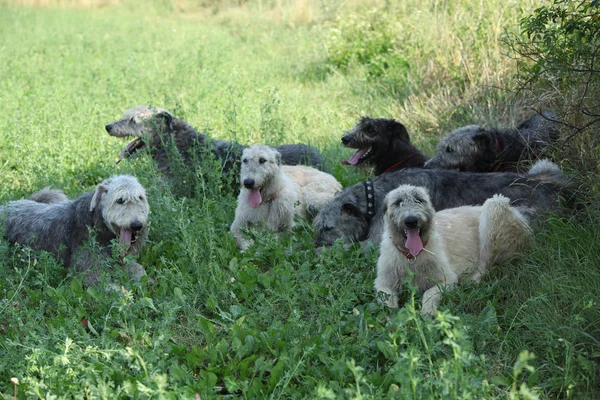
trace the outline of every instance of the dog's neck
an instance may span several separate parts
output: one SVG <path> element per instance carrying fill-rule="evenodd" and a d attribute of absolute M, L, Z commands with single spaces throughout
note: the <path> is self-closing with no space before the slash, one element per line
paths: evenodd
<path fill-rule="evenodd" d="M 397 170 L 407 168 L 422 168 L 428 159 L 428 158 L 421 153 L 412 143 L 403 143 L 400 147 L 398 144 L 394 143 L 387 152 L 390 156 L 389 158 L 399 160 L 389 165 L 383 165 L 375 164 L 375 174 L 376 176 Z"/>

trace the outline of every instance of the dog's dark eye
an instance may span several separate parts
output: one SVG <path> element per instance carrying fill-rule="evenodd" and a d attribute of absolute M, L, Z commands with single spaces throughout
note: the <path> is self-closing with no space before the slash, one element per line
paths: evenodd
<path fill-rule="evenodd" d="M 144 199 L 144 197 L 143 196 L 139 196 L 139 200 L 143 201 Z"/>
<path fill-rule="evenodd" d="M 266 159 L 262 158 L 259 159 L 259 164 L 264 164 L 266 161 Z"/>
<path fill-rule="evenodd" d="M 401 206 L 403 202 L 403 201 L 404 200 L 401 199 L 397 200 L 394 204 L 397 206 Z"/>
<path fill-rule="evenodd" d="M 446 147 L 446 152 L 451 153 L 452 153 L 455 151 L 449 146 Z"/>
<path fill-rule="evenodd" d="M 248 163 L 248 159 L 244 158 L 243 161 L 243 163 Z"/>
<path fill-rule="evenodd" d="M 117 201 L 118 204 L 124 204 L 125 202 L 126 201 L 122 198 L 119 198 Z"/>

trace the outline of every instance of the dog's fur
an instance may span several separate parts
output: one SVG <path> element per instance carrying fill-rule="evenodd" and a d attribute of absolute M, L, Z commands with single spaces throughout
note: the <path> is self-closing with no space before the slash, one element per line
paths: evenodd
<path fill-rule="evenodd" d="M 546 213 L 559 210 L 563 207 L 570 208 L 572 197 L 569 179 L 555 173 L 558 167 L 545 160 L 546 169 L 538 165 L 532 168 L 538 174 L 494 173 L 472 173 L 449 170 L 407 169 L 381 175 L 373 181 L 375 197 L 374 201 L 376 214 L 370 219 L 367 214 L 367 203 L 365 187 L 363 183 L 356 184 L 337 193 L 334 197 L 319 213 L 314 220 L 317 246 L 331 245 L 338 239 L 342 238 L 347 242 L 369 241 L 375 244 L 380 243 L 383 224 L 382 202 L 386 194 L 403 183 L 427 188 L 434 208 L 439 210 L 467 205 L 481 205 L 487 199 L 498 193 L 511 199 L 512 205 L 531 207 L 538 213 Z"/>
<path fill-rule="evenodd" d="M 88 286 L 98 284 L 102 271 L 99 267 L 102 263 L 86 245 L 92 233 L 103 257 L 110 258 L 111 254 L 110 244 L 112 240 L 118 238 L 126 254 L 138 253 L 147 237 L 147 222 L 149 211 L 145 190 L 135 177 L 124 175 L 111 177 L 102 182 L 94 190 L 84 194 L 73 201 L 65 200 L 51 204 L 46 204 L 30 200 L 20 200 L 11 202 L 0 209 L 0 213 L 5 215 L 5 236 L 11 244 L 17 243 L 52 253 L 66 266 L 84 273 L 84 284 Z M 124 266 L 133 279 L 139 280 L 146 272 L 138 263 L 128 262 Z"/>
<path fill-rule="evenodd" d="M 386 196 L 384 203 L 384 228 L 377 268 L 377 275 L 374 289 L 391 295 L 387 304 L 391 307 L 398 307 L 398 296 L 402 288 L 402 281 L 408 276 L 408 270 L 412 271 L 414 284 L 424 293 L 421 314 L 434 314 L 440 300 L 442 288 L 450 288 L 457 283 L 460 276 L 467 274 L 471 280 L 479 281 L 491 265 L 513 259 L 523 254 L 527 248 L 531 231 L 525 218 L 517 209 L 510 207 L 508 198 L 496 194 L 481 206 L 465 206 L 436 212 L 425 189 L 409 185 L 401 185 Z"/>
<path fill-rule="evenodd" d="M 374 167 L 375 176 L 405 168 L 421 168 L 428 159 L 410 142 L 410 138 L 404 125 L 393 119 L 362 117 L 353 129 L 345 133 L 341 139 L 343 145 L 357 150 L 349 159 L 342 161 L 343 164 L 357 166 L 364 165 Z"/>
<path fill-rule="evenodd" d="M 34 201 L 40 203 L 51 204 L 55 204 L 63 202 L 68 200 L 67 196 L 62 191 L 49 188 L 51 187 L 47 187 L 35 193 L 28 197 L 28 200 Z"/>
<path fill-rule="evenodd" d="M 243 237 L 242 228 L 251 225 L 255 225 L 264 222 L 271 230 L 278 232 L 291 230 L 294 224 L 294 214 L 298 214 L 304 218 L 310 219 L 332 198 L 336 191 L 341 190 L 342 186 L 333 176 L 310 167 L 302 166 L 281 166 L 281 153 L 265 145 L 255 145 L 244 150 L 242 154 L 241 175 L 241 187 L 234 220 L 231 226 L 231 231 L 239 248 L 243 250 L 247 249 L 251 242 Z"/>
<path fill-rule="evenodd" d="M 245 146 L 232 142 L 212 139 L 206 135 L 198 132 L 183 120 L 175 118 L 168 110 L 146 106 L 139 106 L 126 111 L 121 119 L 107 125 L 105 129 L 111 136 L 120 137 L 133 137 L 137 138 L 127 145 L 120 154 L 119 161 L 143 148 L 149 148 L 152 157 L 157 163 L 160 171 L 171 175 L 167 145 L 173 143 L 177 151 L 189 167 L 196 160 L 206 159 L 207 154 L 211 154 L 221 162 L 223 174 L 237 171 L 240 156 Z M 296 165 L 301 164 L 312 165 L 318 168 L 324 168 L 324 158 L 316 149 L 304 144 L 288 144 L 274 147 L 282 154 L 282 163 L 286 165 Z"/>
<path fill-rule="evenodd" d="M 553 122 L 557 117 L 549 111 L 541 115 L 536 115 L 524 121 L 515 129 L 509 129 L 487 128 L 476 125 L 465 126 L 457 129 L 439 142 L 435 155 L 425 163 L 425 168 L 431 168 L 456 169 L 461 171 L 480 172 L 516 172 L 526 170 L 530 164 L 540 158 L 549 147 L 555 142 L 558 137 L 557 123 Z"/>

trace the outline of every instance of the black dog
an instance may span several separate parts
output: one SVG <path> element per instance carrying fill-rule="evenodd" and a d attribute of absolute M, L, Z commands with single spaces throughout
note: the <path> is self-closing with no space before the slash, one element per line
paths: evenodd
<path fill-rule="evenodd" d="M 356 166 L 365 165 L 374 166 L 376 175 L 407 168 L 422 168 L 427 159 L 411 142 L 407 131 L 404 125 L 392 119 L 362 117 L 355 127 L 342 136 L 342 144 L 348 148 L 358 149 L 349 159 L 342 161 L 343 164 Z"/>

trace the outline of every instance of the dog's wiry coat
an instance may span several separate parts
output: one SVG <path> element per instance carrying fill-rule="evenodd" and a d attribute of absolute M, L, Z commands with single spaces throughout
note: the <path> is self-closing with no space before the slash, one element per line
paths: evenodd
<path fill-rule="evenodd" d="M 459 128 L 440 141 L 437 147 L 435 155 L 425 163 L 425 168 L 431 168 L 456 169 L 461 171 L 482 172 L 517 172 L 523 169 L 521 163 L 527 169 L 530 163 L 537 160 L 556 140 L 558 135 L 557 124 L 552 122 L 556 117 L 550 111 L 540 115 L 536 115 L 524 121 L 515 129 L 486 128 L 478 125 L 471 125 Z"/>
<path fill-rule="evenodd" d="M 159 108 L 144 106 L 138 106 L 125 112 L 122 119 L 109 124 L 105 127 L 110 136 L 121 137 L 137 137 L 121 152 L 120 159 L 134 153 L 139 149 L 148 147 L 152 157 L 157 163 L 160 171 L 169 174 L 171 173 L 167 146 L 172 140 L 176 150 L 183 158 L 185 164 L 189 166 L 193 164 L 194 160 L 203 160 L 207 154 L 212 154 L 221 164 L 223 173 L 237 170 L 240 157 L 243 149 L 247 147 L 234 142 L 212 139 L 206 135 L 198 132 L 186 122 L 173 116 L 169 111 Z M 324 164 L 324 158 L 317 150 L 305 144 L 289 144 L 274 147 L 282 156 L 282 164 L 291 165 L 305 164 L 323 168 Z"/>
<path fill-rule="evenodd" d="M 343 135 L 341 139 L 343 145 L 358 150 L 346 161 L 341 162 L 345 164 L 357 166 L 364 165 L 372 166 L 376 175 L 405 168 L 421 168 L 428 159 L 410 142 L 410 138 L 404 125 L 392 119 L 362 117 L 354 128 Z"/>
<path fill-rule="evenodd" d="M 342 189 L 341 185 L 333 176 L 306 166 L 281 166 L 281 154 L 274 149 L 263 145 L 255 145 L 244 150 L 242 154 L 241 179 L 241 187 L 234 219 L 230 229 L 235 238 L 239 248 L 246 250 L 251 242 L 243 237 L 242 228 L 251 225 L 256 225 L 263 222 L 273 231 L 278 232 L 291 230 L 294 224 L 294 214 L 298 214 L 304 218 L 311 219 L 333 196 L 335 192 Z"/>
<path fill-rule="evenodd" d="M 98 260 L 85 248 L 92 230 L 96 242 L 99 246 L 104 257 L 111 257 L 110 242 L 118 238 L 128 254 L 139 252 L 147 235 L 147 222 L 149 211 L 145 190 L 135 177 L 124 175 L 111 177 L 99 184 L 96 189 L 84 194 L 72 201 L 66 200 L 52 204 L 45 204 L 30 200 L 20 200 L 11 202 L 2 208 L 2 212 L 5 216 L 5 225 L 4 234 L 10 243 L 20 243 L 35 249 L 45 250 L 57 256 L 65 266 L 84 272 L 84 284 L 93 285 L 98 282 L 101 272 L 96 266 Z M 139 264 L 130 264 L 125 266 L 133 279 L 138 279 L 146 273 Z"/>
<path fill-rule="evenodd" d="M 346 188 L 336 194 L 332 200 L 321 210 L 314 220 L 317 246 L 331 245 L 338 239 L 343 239 L 347 242 L 369 241 L 375 244 L 380 243 L 383 224 L 382 203 L 386 194 L 403 183 L 427 188 L 434 208 L 439 210 L 467 205 L 481 205 L 487 199 L 497 193 L 508 197 L 514 206 L 532 207 L 539 213 L 546 213 L 560 210 L 562 206 L 571 207 L 564 199 L 571 200 L 570 180 L 556 174 L 546 168 L 537 168 L 535 164 L 533 168 L 541 173 L 534 175 L 511 173 L 472 173 L 449 170 L 409 169 L 396 171 L 378 176 L 373 182 L 375 193 L 375 217 L 369 218 L 367 214 L 367 201 L 364 183 L 360 183 Z M 547 165 L 554 165 L 546 161 Z"/>
<path fill-rule="evenodd" d="M 391 295 L 387 304 L 391 307 L 398 307 L 398 295 L 410 269 L 415 285 L 424 292 L 422 314 L 432 314 L 437 308 L 443 288 L 450 288 L 457 283 L 460 276 L 465 275 L 477 282 L 491 265 L 513 259 L 523 254 L 528 247 L 531 231 L 525 218 L 517 209 L 510 207 L 508 198 L 497 194 L 480 206 L 466 206 L 435 212 L 425 188 L 408 185 L 402 185 L 385 196 L 384 228 L 377 267 L 377 275 L 374 285 L 376 290 Z"/>

